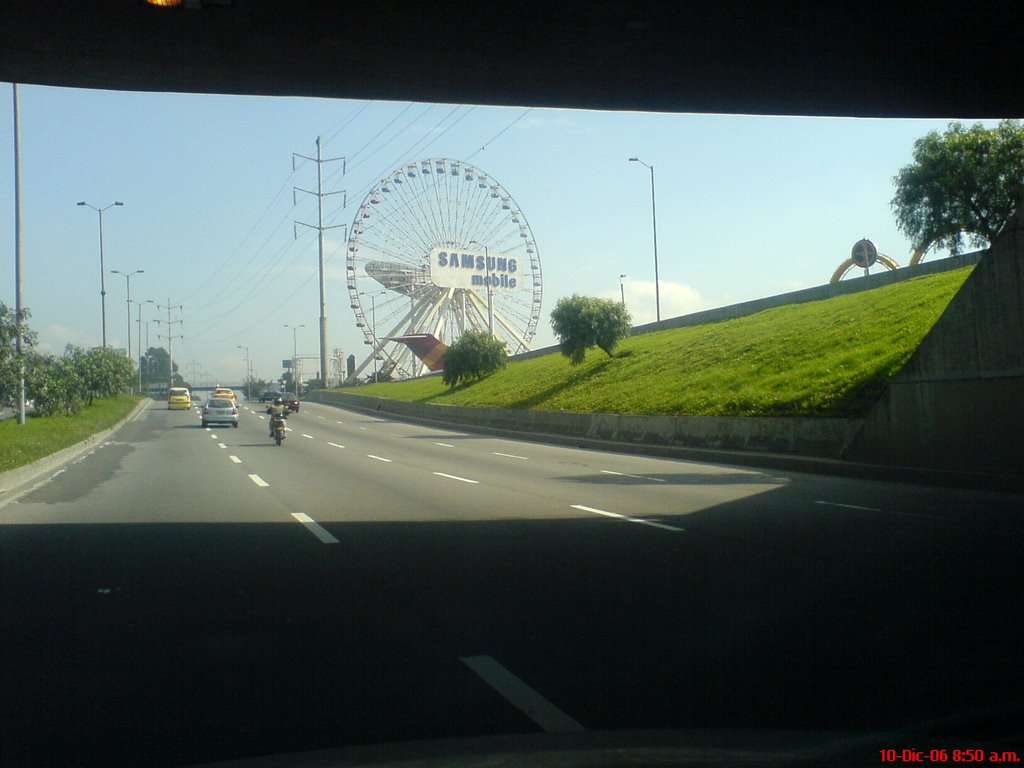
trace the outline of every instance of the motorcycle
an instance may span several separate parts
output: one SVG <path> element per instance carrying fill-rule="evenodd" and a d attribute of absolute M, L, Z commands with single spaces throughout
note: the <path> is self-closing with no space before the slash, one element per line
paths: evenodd
<path fill-rule="evenodd" d="M 282 442 L 286 436 L 286 424 L 287 414 L 271 415 L 271 430 L 277 446 L 281 446 Z M 271 413 L 271 409 L 267 409 L 267 413 Z"/>

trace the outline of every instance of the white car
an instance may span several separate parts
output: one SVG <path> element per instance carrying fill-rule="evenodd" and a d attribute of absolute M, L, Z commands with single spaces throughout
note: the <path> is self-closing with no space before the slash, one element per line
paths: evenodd
<path fill-rule="evenodd" d="M 231 424 L 233 428 L 238 428 L 238 409 L 234 402 L 226 398 L 220 397 L 211 397 L 202 410 L 201 414 L 202 426 L 205 427 L 210 424 L 216 423 Z"/>

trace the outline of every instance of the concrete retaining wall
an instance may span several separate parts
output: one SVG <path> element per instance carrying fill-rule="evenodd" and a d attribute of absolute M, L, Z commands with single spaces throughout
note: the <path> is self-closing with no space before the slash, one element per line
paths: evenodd
<path fill-rule="evenodd" d="M 448 425 L 525 432 L 541 435 L 575 436 L 614 442 L 750 452 L 775 453 L 838 459 L 861 426 L 857 420 L 771 417 L 687 417 L 573 413 L 569 412 L 468 407 L 406 402 L 339 392 L 317 392 L 310 393 L 307 399 L 317 402 Z"/>
<path fill-rule="evenodd" d="M 1024 207 L 1015 217 L 980 262 L 880 400 L 865 419 L 863 428 L 843 457 L 851 460 L 927 468 L 1024 475 Z"/>

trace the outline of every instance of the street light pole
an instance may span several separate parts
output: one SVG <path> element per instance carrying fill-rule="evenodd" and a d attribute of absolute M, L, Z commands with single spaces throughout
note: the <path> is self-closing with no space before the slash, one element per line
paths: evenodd
<path fill-rule="evenodd" d="M 377 384 L 378 374 L 378 366 L 377 368 L 378 353 L 375 316 L 375 299 L 377 295 L 382 295 L 387 292 L 386 289 L 370 293 L 361 291 L 359 295 L 371 297 L 371 332 L 374 340 L 371 344 L 374 367 L 374 375 L 373 382 Z"/>
<path fill-rule="evenodd" d="M 488 324 L 489 335 L 493 338 L 494 334 L 493 323 L 493 295 L 492 282 L 490 273 L 489 256 L 489 246 L 485 244 L 485 261 L 487 292 Z M 479 244 L 477 240 L 472 240 L 469 244 Z"/>
<path fill-rule="evenodd" d="M 625 306 L 624 295 L 623 279 L 628 276 L 625 274 L 620 274 L 619 280 L 620 284 L 620 289 L 621 303 L 623 307 Z"/>
<path fill-rule="evenodd" d="M 22 257 L 21 196 L 21 184 L 20 123 L 18 93 L 18 84 L 14 83 L 12 87 L 13 105 L 14 188 L 15 217 L 14 222 L 15 256 L 15 319 L 17 327 L 16 346 L 16 356 L 18 363 L 18 382 L 17 425 L 26 424 L 25 393 L 24 329 Z"/>
<path fill-rule="evenodd" d="M 128 310 L 127 319 L 127 333 L 126 356 L 130 359 L 131 336 L 130 327 L 130 307 L 131 303 L 130 292 L 130 279 L 133 275 L 144 273 L 144 270 L 139 270 L 129 273 L 122 272 L 118 270 L 110 270 L 110 273 L 122 275 L 126 280 L 126 289 Z"/>
<path fill-rule="evenodd" d="M 371 331 L 376 344 L 376 342 L 375 305 L 376 293 L 371 296 Z M 379 383 L 378 380 L 377 353 L 376 346 L 372 350 L 374 366 L 374 383 Z"/>
<path fill-rule="evenodd" d="M 251 381 L 252 377 L 251 372 L 251 365 L 248 346 L 241 345 L 237 345 L 237 349 L 245 349 L 246 353 L 246 384 L 247 400 L 252 400 L 251 391 Z"/>
<path fill-rule="evenodd" d="M 141 346 L 142 342 L 141 319 L 142 308 L 144 304 L 155 304 L 154 300 L 137 301 L 138 309 L 137 334 L 138 338 L 137 345 L 138 380 L 139 384 L 139 392 L 141 395 L 143 390 L 142 375 L 142 363 Z M 147 322 L 147 353 L 148 351 L 148 320 Z"/>
<path fill-rule="evenodd" d="M 112 207 L 119 206 L 123 206 L 123 202 L 116 201 L 102 208 L 98 208 L 84 201 L 79 201 L 76 205 L 88 207 L 96 211 L 99 216 L 99 242 L 100 264 L 101 286 L 101 307 L 102 329 L 102 345 L 105 350 L 107 345 L 106 336 L 105 283 L 104 251 L 103 244 L 103 212 Z"/>
<path fill-rule="evenodd" d="M 656 317 L 659 324 L 661 320 L 660 311 L 660 286 L 658 272 L 657 238 L 656 215 L 655 190 L 654 167 L 645 163 L 637 157 L 630 157 L 629 161 L 634 162 L 638 162 L 646 167 L 650 170 L 651 180 L 652 215 L 654 253 L 655 278 L 656 292 Z"/>
<path fill-rule="evenodd" d="M 305 327 L 304 323 L 296 326 L 285 324 L 284 327 L 293 329 L 293 346 L 292 369 L 293 385 L 295 388 L 296 399 L 300 396 L 299 383 L 296 377 L 297 355 L 297 330 Z"/>

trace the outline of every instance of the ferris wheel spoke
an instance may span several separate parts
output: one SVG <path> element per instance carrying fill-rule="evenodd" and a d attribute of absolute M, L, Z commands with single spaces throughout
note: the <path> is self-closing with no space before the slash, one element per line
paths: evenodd
<path fill-rule="evenodd" d="M 526 340 L 519 332 L 514 324 L 509 322 L 499 310 L 494 310 L 494 316 L 495 324 L 502 326 L 509 337 L 517 342 L 517 348 L 509 348 L 509 354 L 515 354 L 529 347 Z"/>
<path fill-rule="evenodd" d="M 490 313 L 493 317 L 496 329 L 504 329 L 503 335 L 516 342 L 519 347 L 528 348 L 528 343 L 525 337 L 519 332 L 514 323 L 508 320 L 500 308 L 493 306 L 493 297 Z M 487 304 L 485 299 L 473 293 L 473 304 L 483 322 L 485 329 L 489 325 Z M 509 351 L 514 354 L 518 349 Z"/>
<path fill-rule="evenodd" d="M 423 252 L 429 242 L 428 234 L 422 227 L 422 223 L 415 219 L 405 215 L 400 218 L 386 212 L 380 212 L 379 217 L 380 225 L 380 239 L 389 243 L 394 243 L 404 251 L 407 259 L 414 259 L 416 253 Z"/>

